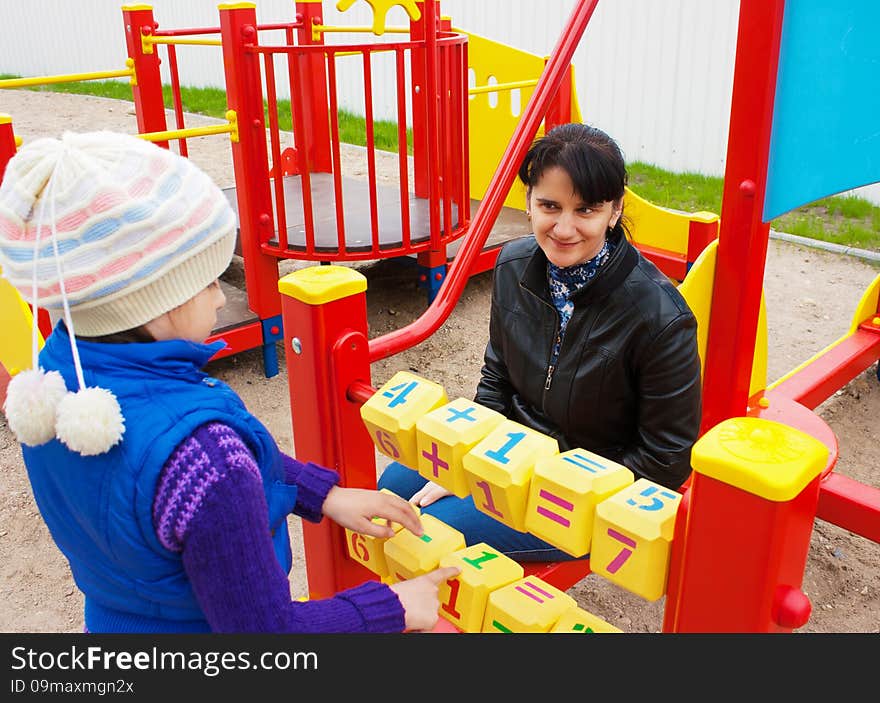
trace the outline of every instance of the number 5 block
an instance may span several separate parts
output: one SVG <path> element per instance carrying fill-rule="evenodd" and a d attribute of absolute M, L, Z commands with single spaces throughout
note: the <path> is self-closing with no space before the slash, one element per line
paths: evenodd
<path fill-rule="evenodd" d="M 597 505 L 592 542 L 590 563 L 592 571 L 650 601 L 658 600 L 665 592 L 669 567 L 669 559 L 677 510 L 682 496 L 677 492 L 641 477 L 628 487 L 614 494 Z"/>
<path fill-rule="evenodd" d="M 504 420 L 488 435 L 463 456 L 463 464 L 467 474 L 468 487 L 476 508 L 512 528 L 525 533 L 525 516 L 530 483 L 535 464 L 538 460 L 558 453 L 558 442 L 552 438 L 514 421 Z"/>
<path fill-rule="evenodd" d="M 416 421 L 416 435 L 418 459 L 418 472 L 424 477 L 447 489 L 461 499 L 470 494 L 462 460 L 465 454 L 504 420 L 504 415 L 465 398 L 458 398 L 427 413 Z"/>
<path fill-rule="evenodd" d="M 585 556 L 590 551 L 596 505 L 634 481 L 634 474 L 624 466 L 582 449 L 575 449 L 542 459 L 536 463 L 531 482 L 525 521 L 527 531 L 575 557 Z"/>
<path fill-rule="evenodd" d="M 411 373 L 402 371 L 396 373 L 361 406 L 361 416 L 378 451 L 412 469 L 417 469 L 416 422 L 422 415 L 447 402 L 446 390 L 438 384 Z"/>

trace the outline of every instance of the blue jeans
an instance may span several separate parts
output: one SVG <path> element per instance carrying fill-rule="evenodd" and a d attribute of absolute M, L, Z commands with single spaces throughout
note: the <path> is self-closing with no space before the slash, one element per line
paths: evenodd
<path fill-rule="evenodd" d="M 467 547 L 480 542 L 485 542 L 506 555 L 520 562 L 539 561 L 567 561 L 575 558 L 531 534 L 513 529 L 477 509 L 471 496 L 460 498 L 450 494 L 426 507 L 420 507 L 420 511 L 436 518 L 463 533 Z M 426 484 L 427 480 L 417 472 L 397 462 L 393 462 L 386 467 L 378 481 L 378 489 L 385 488 L 407 500 Z"/>

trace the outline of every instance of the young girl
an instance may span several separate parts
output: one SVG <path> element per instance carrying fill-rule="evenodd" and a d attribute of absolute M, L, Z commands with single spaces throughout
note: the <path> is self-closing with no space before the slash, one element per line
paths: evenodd
<path fill-rule="evenodd" d="M 236 218 L 220 188 L 188 160 L 133 136 L 98 131 L 30 142 L 10 160 L 0 191 L 0 263 L 4 275 L 30 303 L 58 311 L 61 318 L 32 367 L 11 379 L 4 408 L 10 428 L 19 439 L 37 505 L 85 598 L 85 629 L 90 632 L 397 632 L 432 628 L 438 619 L 438 584 L 458 571 L 446 568 L 391 586 L 371 581 L 321 601 L 291 601 L 288 576 L 292 560 L 286 517 L 291 512 L 314 522 L 326 516 L 345 527 L 374 536 L 391 536 L 392 527 L 371 521 L 374 516 L 397 522 L 417 534 L 423 533 L 417 515 L 404 499 L 375 491 L 339 487 L 337 472 L 288 457 L 227 385 L 200 370 L 224 343 L 204 344 L 225 301 L 217 279 L 232 259 Z"/>
<path fill-rule="evenodd" d="M 698 436 L 701 412 L 701 383 L 695 318 L 673 284 L 628 241 L 622 215 L 627 173 L 618 144 L 602 131 L 580 123 L 559 126 L 533 143 L 518 172 L 527 192 L 527 210 L 534 234 L 505 244 L 494 267 L 489 338 L 475 400 L 507 417 L 557 439 L 561 451 L 581 447 L 626 466 L 636 475 L 676 489 L 689 477 L 691 448 Z M 567 559 L 572 557 L 531 535 L 513 530 L 474 508 L 472 498 L 459 499 L 400 464 L 388 465 L 378 485 L 410 499 L 438 518 L 464 533 L 468 544 L 483 540 L 521 561 Z"/>

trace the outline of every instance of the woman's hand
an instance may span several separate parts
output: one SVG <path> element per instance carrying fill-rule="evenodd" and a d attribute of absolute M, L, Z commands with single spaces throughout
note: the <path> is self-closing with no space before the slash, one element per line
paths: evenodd
<path fill-rule="evenodd" d="M 455 578 L 460 572 L 460 568 L 453 566 L 439 568 L 421 576 L 393 584 L 389 587 L 396 593 L 405 610 L 405 630 L 410 631 L 429 630 L 436 625 L 439 615 L 439 585 L 448 579 Z"/>
<path fill-rule="evenodd" d="M 409 502 L 421 507 L 425 507 L 435 502 L 441 498 L 452 495 L 452 492 L 433 482 L 429 481 L 418 491 L 410 498 Z"/>
<path fill-rule="evenodd" d="M 322 507 L 322 513 L 341 526 L 362 534 L 382 538 L 388 538 L 396 534 L 389 522 L 399 523 L 416 535 L 421 536 L 423 531 L 418 514 L 407 501 L 391 493 L 367 489 L 347 488 L 335 486 L 329 491 Z M 372 518 L 384 518 L 387 523 L 374 522 Z"/>

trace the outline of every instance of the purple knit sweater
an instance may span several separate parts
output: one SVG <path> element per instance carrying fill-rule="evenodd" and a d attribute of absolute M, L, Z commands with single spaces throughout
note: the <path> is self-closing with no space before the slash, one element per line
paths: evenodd
<path fill-rule="evenodd" d="M 403 632 L 405 611 L 395 593 L 388 586 L 372 580 L 326 599 L 302 602 L 291 600 L 288 577 L 275 557 L 270 535 L 267 506 L 258 467 L 252 454 L 234 430 L 218 422 L 201 426 L 173 452 L 161 472 L 153 505 L 153 523 L 160 542 L 168 549 L 182 554 L 183 564 L 198 601 L 214 632 L 326 633 L 341 632 Z M 320 522 L 325 495 L 340 480 L 336 472 L 283 455 L 286 483 L 299 487 L 294 513 L 311 522 Z"/>

